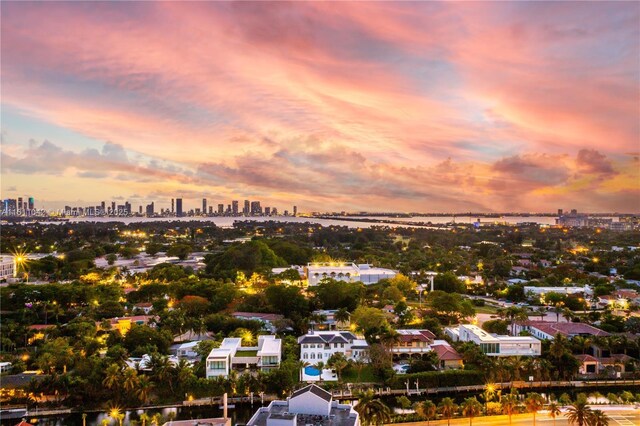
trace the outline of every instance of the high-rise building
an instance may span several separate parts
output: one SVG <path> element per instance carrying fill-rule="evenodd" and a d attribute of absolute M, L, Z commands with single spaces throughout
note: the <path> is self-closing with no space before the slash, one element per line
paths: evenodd
<path fill-rule="evenodd" d="M 213 215 L 213 206 L 209 206 L 208 214 L 211 215 Z"/>
<path fill-rule="evenodd" d="M 559 215 L 557 216 L 562 216 L 563 214 L 563 209 L 558 209 L 557 214 Z"/>
<path fill-rule="evenodd" d="M 205 215 L 207 211 L 207 200 L 208 199 L 204 198 L 202 200 L 202 214 Z"/>
<path fill-rule="evenodd" d="M 18 197 L 17 202 L 16 214 L 18 215 L 22 215 L 24 213 L 23 210 L 23 201 L 22 197 Z"/>
<path fill-rule="evenodd" d="M 293 216 L 297 216 L 297 206 L 294 205 L 293 208 Z"/>
<path fill-rule="evenodd" d="M 272 216 L 276 216 L 278 215 L 278 211 L 276 207 L 273 207 L 271 212 Z"/>
<path fill-rule="evenodd" d="M 258 215 L 262 214 L 262 210 L 260 201 L 255 201 L 251 202 L 251 214 L 254 215 Z"/>
<path fill-rule="evenodd" d="M 171 202 L 171 213 L 173 214 L 175 212 L 174 205 L 175 200 L 172 197 Z"/>
<path fill-rule="evenodd" d="M 103 215 L 106 213 L 106 202 L 104 201 L 102 201 L 100 207 L 100 214 Z"/>
<path fill-rule="evenodd" d="M 31 212 L 32 211 L 35 209 L 35 202 L 33 197 L 29 197 L 28 200 L 28 208 Z"/>
<path fill-rule="evenodd" d="M 16 199 L 8 199 L 6 200 L 5 201 L 5 214 L 10 215 L 17 215 L 17 203 Z"/>
<path fill-rule="evenodd" d="M 155 215 L 155 211 L 154 202 L 152 202 L 146 206 L 146 215 L 147 217 L 151 217 Z"/>
<path fill-rule="evenodd" d="M 176 216 L 178 217 L 182 217 L 183 215 L 183 209 L 182 198 L 176 198 L 175 201 Z"/>
<path fill-rule="evenodd" d="M 244 200 L 244 204 L 243 213 L 245 215 L 249 215 L 250 213 L 250 201 L 248 200 Z"/>
<path fill-rule="evenodd" d="M 271 207 L 265 207 L 265 208 L 264 212 L 266 216 L 270 216 L 271 212 Z"/>
<path fill-rule="evenodd" d="M 233 215 L 237 215 L 239 211 L 239 203 L 237 200 L 233 200 L 232 203 L 232 213 Z"/>
<path fill-rule="evenodd" d="M 111 214 L 114 215 L 117 213 L 116 208 L 116 203 L 112 201 L 111 204 Z"/>
<path fill-rule="evenodd" d="M 132 213 L 132 209 L 131 204 L 127 201 L 126 200 L 124 207 L 125 205 L 125 214 L 130 215 Z"/>
<path fill-rule="evenodd" d="M 224 213 L 224 204 L 218 204 L 218 213 L 219 215 L 223 215 Z"/>

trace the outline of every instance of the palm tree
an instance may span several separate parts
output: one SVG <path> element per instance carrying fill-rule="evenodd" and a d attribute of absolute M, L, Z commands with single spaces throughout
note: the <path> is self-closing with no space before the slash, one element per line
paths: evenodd
<path fill-rule="evenodd" d="M 361 422 L 363 426 L 376 425 L 381 425 L 391 421 L 390 409 L 379 399 L 373 397 L 375 396 L 374 391 L 370 389 L 359 394 L 359 399 L 357 404 L 354 408 L 359 414 Z"/>
<path fill-rule="evenodd" d="M 163 417 L 162 417 L 161 413 L 156 413 L 156 414 L 152 416 L 151 423 L 153 425 L 158 426 L 162 425 L 163 421 Z"/>
<path fill-rule="evenodd" d="M 430 420 L 436 416 L 437 408 L 435 404 L 430 400 L 426 400 L 421 403 L 417 402 L 414 406 L 414 408 L 418 414 L 426 418 L 427 420 L 427 426 L 429 426 Z"/>
<path fill-rule="evenodd" d="M 443 398 L 439 405 L 439 409 L 442 416 L 446 418 L 448 426 L 450 426 L 450 420 L 456 412 L 458 408 L 457 404 L 450 398 L 446 397 L 447 398 Z"/>
<path fill-rule="evenodd" d="M 568 339 L 559 333 L 555 335 L 555 336 L 550 346 L 549 347 L 549 351 L 550 355 L 558 361 L 564 354 L 568 352 Z"/>
<path fill-rule="evenodd" d="M 519 381 L 521 378 L 521 372 L 525 366 L 522 356 L 514 356 L 510 358 L 508 366 L 512 373 L 512 380 Z"/>
<path fill-rule="evenodd" d="M 145 412 L 143 412 L 140 416 L 140 421 L 142 426 L 146 426 L 148 424 L 146 423 L 150 421 L 150 416 Z"/>
<path fill-rule="evenodd" d="M 579 400 L 574 403 L 568 407 L 566 415 L 568 419 L 570 424 L 576 424 L 579 426 L 585 426 L 589 424 L 589 422 L 593 415 L 593 411 L 591 409 L 587 404 L 585 400 Z"/>
<path fill-rule="evenodd" d="M 533 426 L 535 426 L 536 422 L 536 413 L 543 407 L 544 403 L 544 399 L 541 394 L 535 393 L 529 393 L 526 397 L 524 402 L 526 407 L 529 412 L 533 413 Z"/>
<path fill-rule="evenodd" d="M 343 323 L 343 324 L 349 321 L 350 319 L 350 314 L 347 309 L 343 308 L 339 308 L 334 314 L 334 319 L 337 326 L 337 323 Z"/>
<path fill-rule="evenodd" d="M 472 426 L 472 421 L 473 417 L 479 415 L 482 409 L 482 405 L 477 400 L 474 396 L 466 399 L 462 404 L 462 411 L 463 415 L 469 417 L 469 425 Z"/>
<path fill-rule="evenodd" d="M 343 353 L 337 352 L 330 357 L 327 363 L 328 366 L 336 370 L 338 378 L 338 382 L 341 382 L 342 378 L 342 371 L 348 366 L 348 362 Z"/>
<path fill-rule="evenodd" d="M 587 423 L 591 426 L 608 426 L 609 424 L 609 418 L 603 411 L 598 409 L 599 410 L 593 410 L 591 417 Z"/>
<path fill-rule="evenodd" d="M 102 382 L 102 384 L 111 390 L 116 390 L 120 386 L 121 380 L 121 369 L 117 364 L 113 364 L 106 368 L 105 377 Z"/>
<path fill-rule="evenodd" d="M 556 425 L 556 418 L 561 412 L 559 407 L 557 403 L 553 402 L 551 403 L 550 403 L 548 407 L 549 415 L 552 417 L 554 426 Z"/>
<path fill-rule="evenodd" d="M 360 382 L 361 376 L 361 372 L 363 368 L 364 368 L 366 364 L 362 359 L 359 358 L 353 361 L 352 362 L 353 366 L 356 370 L 358 373 L 357 377 L 357 381 Z"/>
<path fill-rule="evenodd" d="M 151 393 L 154 387 L 149 377 L 145 375 L 141 375 L 138 380 L 137 387 L 136 395 L 140 401 L 143 405 L 147 405 L 150 399 Z"/>
<path fill-rule="evenodd" d="M 132 391 L 137 387 L 138 383 L 138 378 L 137 371 L 129 368 L 129 369 L 125 370 L 124 374 L 123 387 L 125 390 L 130 392 Z"/>
<path fill-rule="evenodd" d="M 322 381 L 322 377 L 323 371 L 325 365 L 324 362 L 320 361 L 318 361 L 315 365 L 315 366 L 320 373 L 319 378 L 320 383 Z"/>
<path fill-rule="evenodd" d="M 501 402 L 503 413 L 508 415 L 509 419 L 509 423 L 511 426 L 512 416 L 516 410 L 518 406 L 518 401 L 516 393 L 510 393 L 501 397 Z"/>

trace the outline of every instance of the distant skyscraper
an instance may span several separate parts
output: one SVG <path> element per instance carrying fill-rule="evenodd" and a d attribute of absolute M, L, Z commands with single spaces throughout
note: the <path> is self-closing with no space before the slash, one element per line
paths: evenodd
<path fill-rule="evenodd" d="M 218 214 L 220 215 L 224 214 L 224 204 L 218 204 Z"/>
<path fill-rule="evenodd" d="M 116 214 L 116 204 L 115 202 L 111 202 L 111 213 L 112 215 Z"/>
<path fill-rule="evenodd" d="M 244 200 L 244 204 L 243 213 L 245 215 L 249 215 L 250 213 L 250 201 L 248 200 Z"/>
<path fill-rule="evenodd" d="M 262 214 L 262 210 L 260 201 L 255 201 L 251 202 L 251 214 L 254 215 L 258 215 Z"/>
<path fill-rule="evenodd" d="M 297 206 L 294 205 L 293 208 L 293 216 L 297 216 Z"/>
<path fill-rule="evenodd" d="M 22 197 L 18 197 L 17 202 L 17 210 L 16 214 L 20 214 L 19 215 L 23 214 L 23 201 Z"/>
<path fill-rule="evenodd" d="M 152 202 L 146 206 L 146 215 L 147 217 L 151 217 L 155 215 L 155 209 L 154 202 Z"/>
<path fill-rule="evenodd" d="M 104 201 L 102 201 L 100 207 L 100 214 L 103 215 L 106 213 L 106 202 Z"/>
<path fill-rule="evenodd" d="M 125 212 L 128 216 L 129 215 L 132 213 L 132 209 L 131 205 L 127 200 L 125 203 Z"/>
<path fill-rule="evenodd" d="M 32 211 L 33 210 L 35 209 L 35 202 L 33 197 L 29 197 L 28 200 L 28 209 Z"/>
<path fill-rule="evenodd" d="M 208 199 L 204 198 L 202 200 L 202 213 L 203 215 L 206 214 L 207 210 L 207 200 Z"/>
<path fill-rule="evenodd" d="M 213 215 L 213 206 L 209 206 L 208 211 L 209 215 Z"/>
<path fill-rule="evenodd" d="M 175 212 L 174 207 L 174 203 L 175 201 L 172 197 L 171 202 L 171 213 L 174 213 Z"/>
<path fill-rule="evenodd" d="M 182 198 L 176 198 L 175 201 L 176 216 L 181 217 L 183 216 L 183 211 Z"/>
<path fill-rule="evenodd" d="M 563 209 L 558 209 L 558 216 L 562 216 L 563 214 Z"/>
<path fill-rule="evenodd" d="M 232 203 L 232 212 L 235 216 L 236 215 L 239 213 L 239 201 L 235 200 L 233 200 Z"/>
<path fill-rule="evenodd" d="M 271 212 L 271 207 L 265 207 L 265 208 L 264 212 L 266 216 L 270 216 Z"/>

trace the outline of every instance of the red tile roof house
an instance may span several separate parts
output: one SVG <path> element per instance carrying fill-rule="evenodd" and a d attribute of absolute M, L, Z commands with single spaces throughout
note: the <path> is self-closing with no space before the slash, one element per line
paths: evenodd
<path fill-rule="evenodd" d="M 437 355 L 440 362 L 439 369 L 443 370 L 446 369 L 459 369 L 463 368 L 463 360 L 461 355 L 451 346 L 447 344 L 434 344 L 430 347 Z"/>
<path fill-rule="evenodd" d="M 584 323 L 562 322 L 532 321 L 527 321 L 521 324 L 516 324 L 515 329 L 517 335 L 522 331 L 526 331 L 536 338 L 544 340 L 553 340 L 554 336 L 559 333 L 568 338 L 576 336 L 609 336 L 610 333 Z"/>
<path fill-rule="evenodd" d="M 395 331 L 398 333 L 398 339 L 391 348 L 392 355 L 402 355 L 421 354 L 429 352 L 431 350 L 430 345 L 436 336 L 430 331 L 425 329 L 421 330 L 409 329 L 400 329 Z"/>
<path fill-rule="evenodd" d="M 634 361 L 635 359 L 625 354 L 614 354 L 608 357 L 595 357 L 591 355 L 578 355 L 574 356 L 580 361 L 579 374 L 600 374 L 608 369 L 613 373 L 626 373 L 626 364 L 631 361 Z"/>

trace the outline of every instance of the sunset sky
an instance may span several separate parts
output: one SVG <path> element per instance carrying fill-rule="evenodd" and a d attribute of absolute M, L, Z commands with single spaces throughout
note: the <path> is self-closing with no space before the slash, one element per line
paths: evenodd
<path fill-rule="evenodd" d="M 155 200 L 157 208 L 168 206 L 170 197 L 183 197 L 187 208 L 197 207 L 204 196 L 213 204 L 249 199 L 285 209 L 296 203 L 301 211 L 338 210 L 449 212 L 482 211 L 554 211 L 559 208 L 596 212 L 640 212 L 640 2 L 345 3 L 207 3 L 203 2 L 49 3 L 1 3 L 2 198 L 34 196 L 39 207 L 83 206 L 124 198 L 136 205 Z"/>

